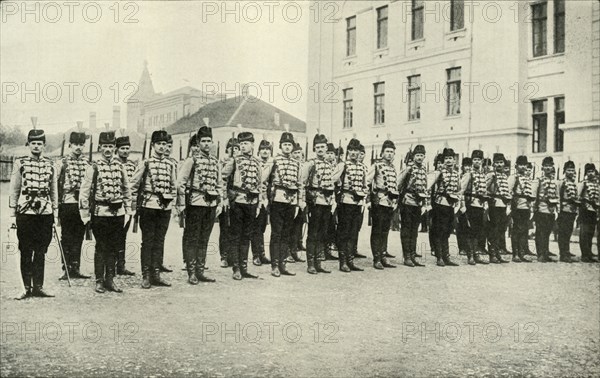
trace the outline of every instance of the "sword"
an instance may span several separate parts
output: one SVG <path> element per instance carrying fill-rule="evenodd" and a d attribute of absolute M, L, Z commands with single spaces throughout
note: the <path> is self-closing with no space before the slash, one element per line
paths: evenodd
<path fill-rule="evenodd" d="M 22 277 L 22 274 L 19 261 L 18 260 L 16 265 L 18 270 L 18 275 L 20 284 L 21 292 L 25 292 L 25 288 Z M 8 237 L 7 239 L 10 245 L 11 239 L 11 232 L 14 228 L 15 231 L 17 228 L 16 224 L 12 222 L 12 224 L 7 230 Z"/>
<path fill-rule="evenodd" d="M 56 239 L 59 249 L 61 253 L 62 260 L 64 264 L 65 268 L 65 272 L 66 274 L 69 287 L 71 287 L 71 283 L 67 265 L 63 249 L 59 239 L 58 234 L 56 230 L 56 226 L 54 225 L 52 226 L 53 230 L 53 234 Z"/>

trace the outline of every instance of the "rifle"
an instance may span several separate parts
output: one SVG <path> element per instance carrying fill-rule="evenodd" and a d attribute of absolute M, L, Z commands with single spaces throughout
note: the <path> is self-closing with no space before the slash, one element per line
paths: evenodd
<path fill-rule="evenodd" d="M 185 212 L 188 206 L 191 206 L 191 199 L 193 187 L 195 173 L 196 165 L 196 158 L 192 156 L 193 162 L 189 178 L 188 179 L 190 184 L 186 185 L 185 194 L 185 208 L 183 212 L 179 216 L 179 222 L 180 228 L 185 228 L 185 216 L 186 216 Z"/>
<path fill-rule="evenodd" d="M 182 142 L 180 139 L 179 154 L 179 159 L 180 161 L 183 160 L 182 155 L 183 152 L 182 147 Z"/>
<path fill-rule="evenodd" d="M 92 181 L 92 185 L 89 200 L 90 213 L 90 217 L 94 215 L 96 205 L 95 200 L 97 186 L 98 170 L 96 165 L 92 163 L 93 172 Z M 85 235 L 85 240 L 92 240 L 91 220 L 86 224 Z"/>
<path fill-rule="evenodd" d="M 147 147 L 147 132 L 145 135 L 142 154 L 142 159 L 145 159 Z"/>
<path fill-rule="evenodd" d="M 66 140 L 64 136 L 63 139 L 61 147 L 61 159 L 64 155 L 65 144 Z"/>
<path fill-rule="evenodd" d="M 144 170 L 142 175 L 142 179 L 137 193 L 136 200 L 136 212 L 134 216 L 133 233 L 137 233 L 140 213 L 142 206 L 143 198 L 143 194 L 145 187 L 145 183 L 147 178 L 149 165 L 148 161 L 144 161 Z"/>

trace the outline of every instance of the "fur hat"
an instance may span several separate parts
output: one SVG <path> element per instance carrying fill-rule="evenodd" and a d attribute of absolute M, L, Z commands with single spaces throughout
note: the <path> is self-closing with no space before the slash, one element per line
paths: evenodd
<path fill-rule="evenodd" d="M 203 138 L 213 138 L 212 131 L 212 129 L 211 128 L 206 126 L 201 126 L 197 133 L 197 141 L 199 141 Z"/>
<path fill-rule="evenodd" d="M 503 154 L 501 153 L 494 153 L 493 156 L 493 162 L 495 163 L 499 161 L 505 162 L 505 158 Z"/>
<path fill-rule="evenodd" d="M 586 163 L 584 167 L 584 171 L 586 174 L 591 170 L 596 171 L 596 167 L 594 163 Z"/>
<path fill-rule="evenodd" d="M 554 162 L 552 157 L 548 156 L 544 158 L 542 162 L 542 166 L 553 165 L 554 165 Z"/>
<path fill-rule="evenodd" d="M 483 159 L 484 157 L 484 155 L 482 150 L 473 150 L 471 155 L 471 159 L 476 159 L 474 158 Z"/>
<path fill-rule="evenodd" d="M 71 132 L 69 139 L 69 143 L 76 144 L 85 144 L 86 137 L 85 133 L 81 132 Z"/>
<path fill-rule="evenodd" d="M 240 143 L 243 142 L 254 142 L 255 140 L 253 134 L 250 132 L 241 132 L 238 134 L 238 138 L 237 138 Z"/>
<path fill-rule="evenodd" d="M 443 158 L 450 157 L 455 157 L 455 153 L 453 149 L 451 148 L 444 148 L 443 153 L 442 151 Z"/>
<path fill-rule="evenodd" d="M 105 132 L 101 132 L 99 135 L 99 140 L 98 144 L 100 145 L 105 144 L 116 144 L 115 134 L 114 131 L 109 131 Z"/>
<path fill-rule="evenodd" d="M 167 142 L 168 144 L 168 138 L 169 136 L 167 132 L 163 130 L 157 130 L 153 132 L 151 138 L 151 143 L 163 142 Z"/>
<path fill-rule="evenodd" d="M 227 149 L 234 147 L 238 147 L 239 149 L 239 142 L 237 138 L 230 138 L 227 143 L 226 148 Z"/>
<path fill-rule="evenodd" d="M 528 165 L 528 160 L 527 156 L 523 155 L 521 155 L 517 157 L 516 161 L 516 165 Z"/>
<path fill-rule="evenodd" d="M 464 157 L 461 164 L 463 167 L 468 166 L 472 166 L 472 159 L 469 157 Z"/>
<path fill-rule="evenodd" d="M 336 151 L 336 149 L 333 143 L 328 143 L 327 146 L 327 152 L 331 152 L 335 153 Z"/>
<path fill-rule="evenodd" d="M 327 144 L 328 141 L 327 140 L 326 136 L 322 134 L 316 134 L 313 139 L 313 151 L 317 144 Z"/>
<path fill-rule="evenodd" d="M 390 140 L 385 140 L 382 146 L 381 153 L 382 155 L 383 153 L 386 149 L 391 148 L 395 150 L 396 148 L 394 143 Z"/>
<path fill-rule="evenodd" d="M 349 142 L 347 149 L 348 151 L 353 150 L 360 151 L 360 145 L 361 147 L 360 141 L 354 138 L 352 138 Z"/>
<path fill-rule="evenodd" d="M 294 143 L 293 149 L 292 152 L 301 151 L 303 150 L 299 143 Z"/>
<path fill-rule="evenodd" d="M 425 156 L 426 152 L 425 148 L 423 145 L 419 144 L 420 145 L 416 145 L 412 152 L 412 154 L 413 156 L 417 154 L 424 154 Z"/>
<path fill-rule="evenodd" d="M 565 162 L 564 164 L 563 171 L 566 171 L 568 169 L 575 169 L 575 165 L 574 162 L 570 161 Z"/>
<path fill-rule="evenodd" d="M 131 146 L 131 142 L 130 141 L 129 136 L 122 136 L 116 138 L 116 147 L 119 148 L 123 146 Z"/>
<path fill-rule="evenodd" d="M 259 151 L 264 149 L 273 150 L 273 147 L 269 141 L 265 140 L 261 140 L 261 141 L 258 148 Z"/>
<path fill-rule="evenodd" d="M 281 146 L 282 143 L 291 143 L 293 146 L 295 143 L 293 136 L 290 132 L 283 132 L 280 138 L 279 145 Z"/>
<path fill-rule="evenodd" d="M 44 131 L 40 129 L 33 129 L 29 131 L 27 138 L 27 144 L 28 146 L 29 142 L 36 141 L 41 141 L 45 143 L 46 143 L 46 139 Z"/>

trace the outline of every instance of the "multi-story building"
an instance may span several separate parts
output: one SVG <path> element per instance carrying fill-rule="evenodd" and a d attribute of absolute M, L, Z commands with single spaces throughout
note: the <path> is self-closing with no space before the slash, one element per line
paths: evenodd
<path fill-rule="evenodd" d="M 434 1 L 413 0 L 409 1 L 342 1 L 311 4 L 311 10 L 321 8 L 322 21 L 309 24 L 309 84 L 319 83 L 320 88 L 337 88 L 327 99 L 308 103 L 307 133 L 310 137 L 317 129 L 345 145 L 354 135 L 376 152 L 387 137 L 395 141 L 402 155 L 412 145 L 419 143 L 426 145 L 429 160 L 446 145 L 465 155 L 480 147 L 490 156 L 499 150 L 513 160 L 518 154 L 526 154 L 538 164 L 545 155 L 553 155 L 557 164 L 572 158 L 578 165 L 600 160 L 600 2 L 555 0 L 474 2 L 466 0 Z"/>

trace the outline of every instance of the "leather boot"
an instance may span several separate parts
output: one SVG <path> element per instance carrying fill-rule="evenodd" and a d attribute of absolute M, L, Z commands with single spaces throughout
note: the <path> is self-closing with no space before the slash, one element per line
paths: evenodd
<path fill-rule="evenodd" d="M 124 291 L 114 284 L 114 271 L 108 274 L 107 275 L 104 285 L 106 290 L 118 293 L 122 293 Z"/>
<path fill-rule="evenodd" d="M 415 267 L 415 265 L 411 259 L 411 253 L 408 246 L 407 242 L 404 240 L 400 240 L 402 241 L 402 245 L 403 263 L 404 265 L 410 267 Z"/>
<path fill-rule="evenodd" d="M 452 261 L 450 257 L 449 250 L 449 245 L 447 240 L 443 243 L 442 248 L 442 255 L 443 261 L 446 266 L 458 266 L 458 264 Z"/>
<path fill-rule="evenodd" d="M 197 265 L 196 260 L 192 260 L 194 261 L 186 261 L 186 268 L 188 275 L 188 283 L 192 285 L 196 285 L 199 283 L 198 279 L 196 275 L 196 271 Z"/>
<path fill-rule="evenodd" d="M 417 256 L 416 252 L 412 252 L 410 256 L 410 261 L 412 262 L 413 266 L 418 267 L 424 267 L 425 265 L 420 263 L 417 259 L 416 259 L 418 255 Z"/>
<path fill-rule="evenodd" d="M 521 263 L 522 261 L 517 251 L 513 248 L 512 257 L 512 262 L 515 263 Z"/>
<path fill-rule="evenodd" d="M 125 252 L 126 251 L 122 250 L 118 252 L 117 265 L 117 269 L 116 271 L 117 275 L 124 275 L 131 276 L 135 275 L 135 273 L 130 271 L 125 268 Z"/>
<path fill-rule="evenodd" d="M 346 263 L 348 267 L 351 271 L 363 271 L 364 269 L 357 267 L 354 263 L 354 254 L 352 253 L 347 253 L 349 254 L 345 254 L 346 258 Z"/>
<path fill-rule="evenodd" d="M 357 252 L 359 251 L 355 250 L 353 255 L 355 259 L 356 258 L 366 258 L 368 257 L 364 255 Z"/>
<path fill-rule="evenodd" d="M 248 262 L 247 260 L 243 260 L 241 266 L 240 272 L 243 278 L 250 278 L 255 279 L 260 278 L 256 275 L 253 275 L 249 273 L 248 272 Z"/>
<path fill-rule="evenodd" d="M 476 265 L 476 263 L 473 256 L 474 255 L 474 251 L 473 253 L 470 249 L 466 251 L 467 256 L 468 260 L 468 265 Z"/>
<path fill-rule="evenodd" d="M 106 290 L 104 286 L 104 281 L 99 279 L 99 280 L 96 281 L 95 287 L 95 291 L 98 293 L 105 293 Z"/>
<path fill-rule="evenodd" d="M 160 272 L 163 272 L 168 273 L 173 272 L 173 271 L 162 264 L 158 268 Z"/>
<path fill-rule="evenodd" d="M 151 280 L 152 285 L 157 286 L 169 287 L 172 285 L 167 282 L 163 280 L 160 276 L 161 271 L 160 267 L 156 267 L 154 270 L 154 274 L 152 275 Z"/>
<path fill-rule="evenodd" d="M 495 256 L 497 260 L 501 263 L 509 263 L 509 261 L 508 260 L 504 260 L 501 256 L 499 251 L 497 249 L 495 252 Z"/>
<path fill-rule="evenodd" d="M 385 268 L 396 268 L 396 265 L 394 265 L 388 262 L 386 257 L 384 253 L 381 258 L 381 265 Z"/>
<path fill-rule="evenodd" d="M 287 261 L 286 260 L 282 260 L 279 264 L 279 271 L 281 275 L 291 276 L 295 276 L 296 274 L 291 272 L 287 270 L 286 265 Z"/>
<path fill-rule="evenodd" d="M 339 250 L 338 252 L 339 254 L 339 270 L 343 272 L 349 272 L 351 271 L 347 264 L 347 263 L 344 251 Z"/>
<path fill-rule="evenodd" d="M 307 273 L 312 274 L 316 274 L 318 273 L 314 265 L 315 265 L 314 260 L 309 258 L 307 264 L 308 265 L 307 269 Z"/>
<path fill-rule="evenodd" d="M 307 251 L 307 273 L 312 274 L 316 274 L 318 273 L 315 267 L 316 254 L 315 247 L 315 246 L 310 244 L 306 247 L 308 247 Z"/>
<path fill-rule="evenodd" d="M 482 259 L 481 260 L 481 255 L 477 252 L 479 251 L 475 251 L 473 257 L 476 264 L 479 264 L 486 265 L 490 263 L 486 261 Z"/>
<path fill-rule="evenodd" d="M 381 262 L 381 260 L 380 253 L 374 251 L 373 254 L 373 267 L 378 270 L 383 270 L 384 268 L 384 267 Z"/>
<path fill-rule="evenodd" d="M 92 276 L 81 274 L 79 265 L 80 266 L 79 262 L 74 262 L 70 271 L 70 278 L 81 279 L 90 279 L 91 277 Z"/>
<path fill-rule="evenodd" d="M 280 277 L 279 264 L 277 259 L 273 259 L 271 265 L 271 275 L 275 277 Z"/>
<path fill-rule="evenodd" d="M 383 257 L 388 258 L 395 258 L 396 256 L 390 254 L 386 251 L 384 252 L 383 253 Z"/>
<path fill-rule="evenodd" d="M 32 291 L 32 295 L 35 297 L 47 297 L 45 298 L 55 297 L 55 295 L 49 293 L 44 290 L 42 286 L 34 286 Z"/>
<path fill-rule="evenodd" d="M 270 264 L 271 262 L 269 258 L 263 253 L 260 257 L 260 260 L 262 264 Z"/>
<path fill-rule="evenodd" d="M 316 258 L 315 259 L 315 263 L 314 261 L 315 268 L 318 273 L 327 273 L 325 274 L 331 273 L 331 271 L 324 269 L 321 265 L 321 261 Z"/>
<path fill-rule="evenodd" d="M 143 278 L 141 286 L 144 289 L 148 289 L 151 287 L 150 276 L 150 267 L 148 266 L 143 266 L 142 269 L 142 278 Z"/>
<path fill-rule="evenodd" d="M 25 291 L 16 297 L 15 296 L 15 300 L 23 300 L 28 298 L 33 297 L 31 289 L 31 287 L 26 286 L 25 289 Z"/>
<path fill-rule="evenodd" d="M 495 264 L 499 264 L 501 263 L 498 259 L 495 252 L 494 252 L 492 248 L 490 248 L 488 249 L 489 257 L 489 262 Z"/>
<path fill-rule="evenodd" d="M 206 282 L 211 283 L 216 282 L 216 280 L 212 278 L 206 277 L 204 274 L 205 269 L 206 271 L 206 267 L 202 264 L 197 263 L 195 269 L 195 275 L 199 282 Z"/>
<path fill-rule="evenodd" d="M 253 259 L 253 264 L 256 266 L 262 266 L 262 262 L 260 258 L 260 256 L 259 258 L 258 256 Z"/>
<path fill-rule="evenodd" d="M 294 261 L 295 262 L 305 262 L 305 260 L 299 257 L 298 251 L 291 251 L 290 254 Z"/>
<path fill-rule="evenodd" d="M 445 263 L 442 257 L 442 254 L 440 249 L 436 242 L 432 247 L 432 253 L 436 258 L 437 260 L 436 265 L 440 267 L 445 267 Z"/>

